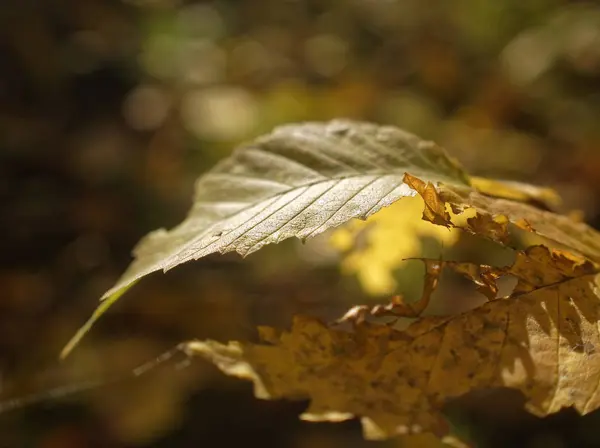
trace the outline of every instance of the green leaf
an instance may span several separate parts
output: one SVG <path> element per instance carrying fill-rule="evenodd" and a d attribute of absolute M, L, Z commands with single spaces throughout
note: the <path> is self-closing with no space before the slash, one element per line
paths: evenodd
<path fill-rule="evenodd" d="M 344 120 L 336 120 L 328 123 L 307 123 L 284 126 L 240 148 L 197 181 L 193 205 L 186 219 L 172 230 L 159 229 L 144 237 L 134 250 L 135 259 L 113 288 L 106 292 L 102 298 L 111 302 L 135 281 L 157 270 L 166 271 L 185 262 L 198 259 L 212 253 L 236 251 L 244 257 L 269 243 L 276 243 L 293 236 L 306 239 L 354 218 L 364 219 L 405 196 L 413 196 L 417 193 L 402 181 L 407 172 L 428 182 L 466 186 L 470 184 L 468 176 L 440 147 L 397 128 Z M 76 336 L 77 341 L 106 308 L 97 312 Z M 71 341 L 63 353 L 65 357 L 76 342 Z"/>

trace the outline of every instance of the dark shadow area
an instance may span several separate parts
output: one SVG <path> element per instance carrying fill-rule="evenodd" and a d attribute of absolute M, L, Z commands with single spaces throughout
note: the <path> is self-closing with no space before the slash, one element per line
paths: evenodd
<path fill-rule="evenodd" d="M 475 391 L 448 403 L 444 411 L 456 427 L 459 434 L 466 434 L 478 447 L 487 448 L 516 447 L 520 448 L 555 447 L 581 447 L 590 448 L 600 446 L 600 434 L 595 428 L 600 414 L 597 410 L 583 417 L 570 407 L 545 418 L 536 417 L 524 409 L 525 400 L 522 394 L 516 391 L 504 388 L 497 388 L 483 391 Z"/>

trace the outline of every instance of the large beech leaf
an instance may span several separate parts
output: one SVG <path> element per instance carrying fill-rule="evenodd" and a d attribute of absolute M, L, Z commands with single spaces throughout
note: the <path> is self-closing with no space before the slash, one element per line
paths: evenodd
<path fill-rule="evenodd" d="M 297 316 L 290 331 L 281 331 L 268 327 L 260 327 L 260 343 L 200 341 L 187 344 L 188 353 L 203 356 L 229 375 L 252 380 L 256 396 L 265 399 L 310 399 L 310 405 L 301 418 L 313 421 L 337 421 L 360 416 L 367 439 L 384 439 L 398 435 L 431 432 L 443 437 L 449 429 L 441 411 L 447 401 L 472 391 L 501 387 L 519 390 L 526 399 L 526 408 L 535 415 L 542 416 L 573 406 L 581 415 L 600 408 L 600 334 L 598 324 L 600 313 L 597 266 L 582 258 L 541 246 L 533 246 L 518 254 L 514 265 L 501 268 L 460 263 L 441 263 L 491 287 L 500 275 L 511 275 L 518 279 L 517 287 L 509 297 L 491 301 L 472 311 L 452 316 L 422 317 L 403 330 L 357 320 L 353 331 L 347 331 L 327 325 L 314 318 Z M 439 260 L 430 260 L 429 275 L 439 276 Z M 385 308 L 406 313 L 410 308 L 395 304 Z M 432 290 L 425 288 L 424 298 L 428 297 Z M 435 278 L 427 283 L 435 286 Z"/>
<path fill-rule="evenodd" d="M 270 243 L 276 243 L 293 236 L 305 239 L 355 218 L 364 219 L 405 196 L 413 196 L 416 192 L 402 181 L 406 172 L 432 183 L 469 186 L 469 179 L 459 166 L 448 157 L 442 148 L 394 127 L 342 120 L 325 123 L 308 123 L 284 126 L 240 148 L 197 181 L 193 205 L 186 219 L 172 230 L 159 229 L 144 237 L 134 250 L 135 259 L 120 279 L 102 298 L 107 300 L 62 352 L 64 356 L 111 303 L 138 279 L 158 270 L 166 271 L 185 262 L 198 259 L 211 253 L 235 251 L 245 256 Z"/>
<path fill-rule="evenodd" d="M 235 251 L 245 256 L 270 243 L 276 243 L 293 236 L 305 239 L 354 218 L 366 218 L 402 197 L 416 194 L 402 180 L 407 171 L 429 182 L 468 185 L 468 179 L 459 167 L 451 161 L 440 147 L 396 128 L 348 121 L 334 121 L 329 123 L 311 123 L 283 126 L 247 145 L 240 148 L 197 181 L 193 205 L 186 219 L 171 231 L 160 229 L 149 234 L 134 248 L 135 260 L 116 285 L 105 294 L 103 299 L 134 281 L 158 269 L 167 270 L 187 261 L 198 259 L 211 253 Z"/>

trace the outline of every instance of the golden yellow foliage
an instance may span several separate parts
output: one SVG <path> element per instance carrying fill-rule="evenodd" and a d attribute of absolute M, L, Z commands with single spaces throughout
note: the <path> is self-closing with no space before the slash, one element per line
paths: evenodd
<path fill-rule="evenodd" d="M 480 193 L 498 198 L 509 199 L 521 202 L 530 203 L 534 205 L 541 205 L 551 210 L 556 208 L 562 203 L 562 199 L 555 191 L 551 189 L 513 181 L 504 181 L 472 176 L 471 179 L 471 185 Z"/>
<path fill-rule="evenodd" d="M 351 332 L 329 326 L 313 318 L 297 316 L 290 331 L 281 332 L 272 328 L 260 328 L 261 342 L 257 344 L 233 342 L 226 344 L 210 341 L 189 343 L 188 351 L 208 359 L 229 375 L 253 380 L 257 397 L 265 399 L 310 399 L 310 405 L 301 418 L 313 421 L 340 421 L 357 416 L 361 418 L 367 439 L 382 439 L 397 435 L 432 432 L 441 437 L 447 434 L 448 428 L 440 411 L 447 400 L 477 389 L 496 387 L 508 387 L 521 391 L 527 399 L 527 409 L 537 415 L 545 415 L 573 405 L 581 414 L 600 407 L 600 352 L 594 349 L 600 345 L 600 334 L 597 323 L 600 316 L 600 302 L 596 294 L 597 270 L 595 264 L 540 246 L 521 252 L 513 267 L 497 268 L 496 275 L 509 274 L 518 277 L 518 284 L 511 297 L 492 301 L 477 309 L 460 315 L 421 318 L 402 331 L 360 320 Z M 453 262 L 448 267 L 465 267 Z"/>
<path fill-rule="evenodd" d="M 521 229 L 542 237 L 562 247 L 571 252 L 579 254 L 593 261 L 600 262 L 600 235 L 586 224 L 567 216 L 542 210 L 526 203 L 486 196 L 472 189 L 440 185 L 431 190 L 430 185 L 407 174 L 405 180 L 426 200 L 426 210 L 432 210 L 431 214 L 424 213 L 424 219 L 450 226 L 455 225 L 445 211 L 447 206 L 458 216 L 468 210 L 474 211 L 475 215 L 467 219 L 465 224 L 457 224 L 462 228 L 473 233 L 489 238 L 501 244 L 507 244 L 508 224 L 510 223 Z"/>
<path fill-rule="evenodd" d="M 402 265 L 405 259 L 420 255 L 423 237 L 434 238 L 446 247 L 452 246 L 458 239 L 460 232 L 455 229 L 447 229 L 422 220 L 419 215 L 424 203 L 421 197 L 406 197 L 370 217 L 366 221 L 354 220 L 334 231 L 329 239 L 332 246 L 345 254 L 341 264 L 344 274 L 355 274 L 365 292 L 374 296 L 391 295 L 398 287 L 393 272 Z M 364 244 L 355 244 L 364 237 Z"/>

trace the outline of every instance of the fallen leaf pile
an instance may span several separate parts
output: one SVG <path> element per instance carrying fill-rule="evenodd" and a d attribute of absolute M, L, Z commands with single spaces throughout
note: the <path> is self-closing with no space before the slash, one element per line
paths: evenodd
<path fill-rule="evenodd" d="M 259 343 L 236 341 L 224 344 L 213 341 L 197 341 L 186 344 L 187 352 L 206 358 L 227 374 L 253 381 L 257 398 L 310 400 L 302 419 L 317 421 L 337 421 L 360 417 L 367 439 L 383 439 L 399 435 L 432 433 L 443 439 L 450 431 L 441 409 L 448 400 L 475 391 L 505 386 L 523 393 L 528 411 L 541 417 L 571 406 L 583 415 L 600 407 L 600 305 L 599 290 L 600 235 L 585 224 L 551 211 L 556 205 L 556 197 L 551 191 L 528 185 L 471 178 L 438 147 L 397 129 L 346 121 L 285 126 L 241 149 L 198 181 L 195 203 L 186 221 L 170 232 L 159 230 L 147 236 L 136 249 L 136 260 L 115 287 L 108 292 L 93 321 L 134 282 L 154 270 L 166 269 L 215 251 L 249 253 L 265 245 L 294 235 L 303 239 L 355 218 L 366 218 L 406 196 L 420 195 L 424 202 L 423 219 L 437 225 L 478 235 L 504 246 L 511 246 L 511 229 L 532 233 L 545 242 L 518 251 L 513 265 L 500 267 L 444 260 L 425 260 L 426 279 L 422 299 L 411 305 L 396 297 L 387 305 L 355 307 L 339 322 L 326 323 L 312 317 L 296 316 L 290 330 L 259 327 Z M 483 305 L 462 314 L 443 316 L 421 316 L 442 273 L 447 268 L 465 277 L 489 300 Z M 369 314 L 413 319 L 404 329 L 369 321 Z M 515 277 L 515 289 L 507 296 L 497 298 L 500 277 Z"/>

